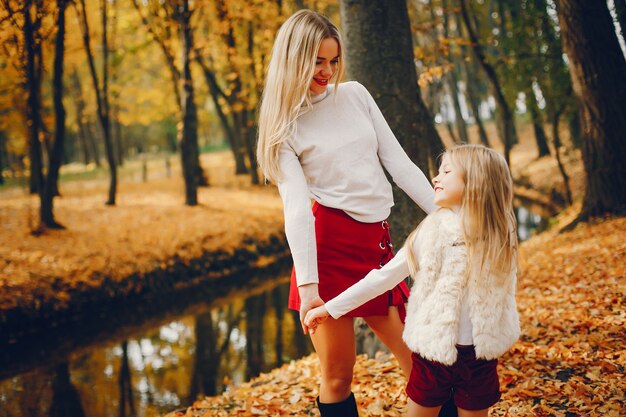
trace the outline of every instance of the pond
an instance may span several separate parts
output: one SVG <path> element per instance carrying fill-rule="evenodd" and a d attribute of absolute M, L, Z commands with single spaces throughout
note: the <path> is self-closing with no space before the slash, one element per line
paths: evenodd
<path fill-rule="evenodd" d="M 313 352 L 310 340 L 300 331 L 297 313 L 287 309 L 288 287 L 288 267 L 270 277 L 250 278 L 250 286 L 245 291 L 234 289 L 213 299 L 194 303 L 181 311 L 168 312 L 162 317 L 137 318 L 133 312 L 124 320 L 100 331 L 96 336 L 86 335 L 84 330 L 74 330 L 73 335 L 59 334 L 57 339 L 33 341 L 9 352 L 5 350 L 0 359 L 0 375 L 5 379 L 0 382 L 0 417 L 98 417 L 127 416 L 146 417 L 159 416 L 192 403 L 197 396 L 218 394 L 257 375 Z M 516 209 L 519 239 L 523 240 L 546 227 L 545 219 L 521 206 Z M 383 346 L 367 331 L 358 331 L 357 344 L 359 353 L 372 354 Z"/>

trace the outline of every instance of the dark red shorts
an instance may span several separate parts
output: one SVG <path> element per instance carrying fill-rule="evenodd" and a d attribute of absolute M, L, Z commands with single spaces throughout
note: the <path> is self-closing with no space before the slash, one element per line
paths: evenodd
<path fill-rule="evenodd" d="M 425 407 L 441 406 L 452 397 L 456 406 L 466 410 L 481 410 L 486 409 L 498 402 L 501 396 L 497 371 L 497 360 L 485 360 L 476 358 L 473 346 L 457 346 L 458 354 L 457 360 L 452 366 L 448 366 L 422 358 L 419 354 L 412 353 L 412 370 L 406 390 L 407 394 L 414 402 Z"/>
<path fill-rule="evenodd" d="M 367 275 L 373 269 L 378 269 L 394 256 L 387 222 L 366 223 L 358 222 L 341 210 L 323 206 L 316 202 L 312 208 L 315 219 L 315 225 L 320 297 L 325 301 L 332 299 Z M 408 286 L 403 282 L 393 289 L 375 298 L 345 315 L 349 317 L 387 316 L 390 305 L 398 306 L 403 321 L 404 319 L 404 304 L 408 300 L 409 291 Z M 292 271 L 288 308 L 295 310 L 300 310 L 300 299 L 296 282 L 295 267 Z"/>

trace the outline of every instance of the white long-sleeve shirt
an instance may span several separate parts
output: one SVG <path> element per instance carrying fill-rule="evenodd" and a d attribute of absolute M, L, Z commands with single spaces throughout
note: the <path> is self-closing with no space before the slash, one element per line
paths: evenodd
<path fill-rule="evenodd" d="M 395 183 L 428 214 L 435 210 L 433 189 L 425 175 L 410 159 L 401 147 L 369 92 L 358 82 L 341 83 L 335 94 L 332 85 L 328 87 L 327 93 L 314 98 L 312 107 L 297 118 L 294 136 L 282 145 L 279 156 L 281 179 L 277 185 L 284 204 L 285 230 L 295 266 L 298 286 L 318 282 L 317 259 L 314 220 L 311 209 L 311 198 L 327 207 L 341 209 L 357 221 L 364 222 L 378 222 L 387 218 L 394 203 L 391 186 L 385 175 L 383 168 L 388 171 Z"/>

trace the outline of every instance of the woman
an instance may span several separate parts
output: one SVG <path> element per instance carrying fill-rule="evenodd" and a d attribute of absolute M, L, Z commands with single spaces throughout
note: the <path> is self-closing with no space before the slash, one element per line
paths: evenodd
<path fill-rule="evenodd" d="M 387 170 L 398 185 L 428 213 L 435 209 L 432 187 L 420 169 L 413 164 L 398 143 L 373 99 L 364 87 L 355 82 L 338 83 L 343 71 L 343 48 L 339 31 L 327 18 L 313 11 L 301 10 L 285 21 L 278 33 L 272 52 L 260 110 L 257 154 L 260 166 L 267 179 L 277 183 L 284 206 L 285 228 L 294 263 L 289 307 L 300 311 L 301 322 L 309 310 L 336 296 L 364 276 L 371 269 L 380 267 L 393 257 L 386 219 L 393 204 L 392 190 L 383 170 Z M 337 320 L 330 320 L 311 337 L 321 363 L 321 382 L 318 405 L 322 416 L 358 416 L 356 403 L 351 390 L 353 367 L 356 359 L 353 317 L 361 317 L 394 354 L 408 379 L 411 368 L 411 353 L 402 341 L 404 305 L 408 295 L 408 288 L 402 284 Z"/>

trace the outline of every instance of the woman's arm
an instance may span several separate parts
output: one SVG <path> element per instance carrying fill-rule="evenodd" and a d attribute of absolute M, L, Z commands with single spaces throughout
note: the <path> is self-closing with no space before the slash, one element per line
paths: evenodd
<path fill-rule="evenodd" d="M 300 318 L 303 331 L 306 335 L 308 329 L 304 324 L 304 318 L 308 310 L 323 304 L 323 300 L 319 297 L 316 240 L 314 222 L 309 195 L 308 185 L 298 158 L 295 152 L 288 144 L 284 143 L 280 149 L 279 162 L 282 177 L 278 187 L 284 206 L 285 232 L 292 256 L 296 273 L 296 279 L 301 302 L 300 309 Z"/>
<path fill-rule="evenodd" d="M 390 174 L 397 185 L 417 204 L 428 214 L 436 210 L 437 206 L 434 203 L 434 191 L 429 181 L 420 168 L 415 165 L 408 156 L 403 149 L 390 128 L 383 115 L 373 98 L 366 88 L 360 85 L 365 100 L 367 104 L 372 121 L 378 140 L 378 156 L 383 166 Z M 422 138 L 414 138 L 417 140 Z"/>
<path fill-rule="evenodd" d="M 288 144 L 283 143 L 279 156 L 279 162 L 281 173 L 281 179 L 277 186 L 282 199 L 284 207 L 285 232 L 295 267 L 298 287 L 309 284 L 318 284 L 318 279 L 315 222 L 312 212 L 307 181 L 295 151 Z"/>

